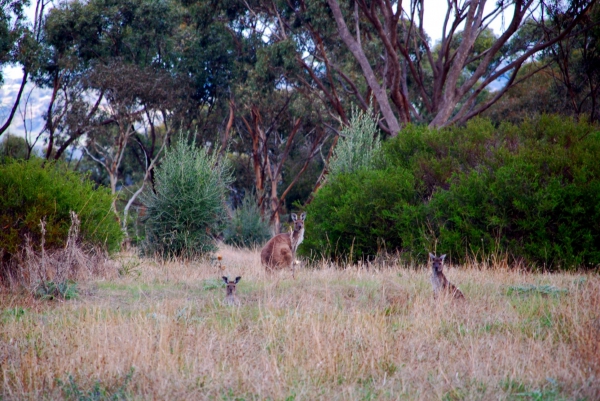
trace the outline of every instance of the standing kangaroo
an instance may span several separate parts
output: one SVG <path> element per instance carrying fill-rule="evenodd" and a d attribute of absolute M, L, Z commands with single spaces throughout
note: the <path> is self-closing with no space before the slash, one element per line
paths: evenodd
<path fill-rule="evenodd" d="M 429 253 L 429 257 L 432 263 L 432 274 L 431 281 L 433 286 L 434 294 L 435 299 L 439 293 L 443 291 L 452 294 L 455 299 L 464 299 L 464 295 L 462 293 L 458 288 L 448 281 L 443 272 L 443 268 L 444 260 L 446 255 L 445 254 L 438 257 L 431 253 Z"/>
<path fill-rule="evenodd" d="M 241 303 L 239 299 L 236 294 L 236 287 L 237 283 L 241 280 L 240 276 L 236 277 L 235 281 L 229 281 L 227 276 L 223 276 L 222 278 L 226 285 L 226 296 L 223 302 L 227 305 L 234 306 L 239 306 Z"/>
<path fill-rule="evenodd" d="M 299 218 L 292 212 L 291 217 L 293 221 L 293 231 L 289 233 L 285 233 L 279 234 L 270 239 L 261 251 L 261 263 L 265 266 L 267 271 L 289 267 L 292 269 L 292 274 L 295 279 L 295 263 L 296 251 L 298 247 L 303 240 L 304 234 L 304 222 L 306 217 L 306 213 L 302 213 Z"/>

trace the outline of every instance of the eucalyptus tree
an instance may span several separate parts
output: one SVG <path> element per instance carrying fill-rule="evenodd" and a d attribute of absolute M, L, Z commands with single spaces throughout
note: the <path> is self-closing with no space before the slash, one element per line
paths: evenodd
<path fill-rule="evenodd" d="M 35 15 L 33 23 L 28 23 L 25 13 L 25 8 L 30 5 L 30 0 L 0 0 L 0 86 L 4 84 L 4 77 L 3 73 L 4 67 L 11 65 L 20 65 L 22 69 L 22 76 L 17 93 L 9 106 L 10 110 L 0 121 L 0 136 L 7 131 L 16 114 L 18 108 L 33 65 L 34 59 L 38 49 L 38 43 L 41 26 L 40 20 L 47 2 L 40 0 L 36 1 Z"/>
<path fill-rule="evenodd" d="M 531 0 L 500 1 L 489 4 L 487 0 L 448 1 L 445 10 L 433 9 L 423 0 L 362 0 L 280 1 L 266 2 L 258 0 L 248 3 L 249 14 L 261 23 L 256 26 L 268 26 L 266 36 L 290 64 L 294 60 L 297 68 L 288 73 L 288 79 L 318 93 L 343 122 L 347 124 L 347 106 L 350 99 L 366 110 L 372 100 L 381 118 L 380 127 L 391 135 L 397 135 L 402 126 L 410 122 L 422 122 L 437 127 L 463 122 L 481 113 L 503 96 L 507 90 L 529 76 L 518 77 L 521 67 L 531 58 L 568 36 L 590 9 L 596 0 L 587 0 L 565 3 L 557 1 Z M 437 43 L 431 43 L 424 26 L 429 13 L 444 13 L 441 36 Z M 553 32 L 545 30 L 546 20 L 558 8 L 575 17 Z M 502 19 L 505 30 L 490 38 L 490 23 Z M 491 96 L 482 96 L 492 85 L 499 85 Z"/>
<path fill-rule="evenodd" d="M 77 146 L 104 171 L 113 194 L 120 193 L 125 203 L 121 208 L 114 200 L 113 209 L 125 232 L 128 210 L 152 175 L 152 170 L 176 125 L 174 120 L 181 108 L 180 103 L 190 98 L 185 90 L 190 79 L 172 74 L 174 55 L 175 33 L 178 26 L 178 10 L 174 3 L 142 0 L 119 1 L 107 0 L 94 0 L 86 2 L 74 1 L 61 3 L 49 11 L 44 21 L 43 41 L 44 47 L 38 58 L 39 62 L 34 77 L 37 84 L 52 91 L 45 118 L 46 159 L 57 159 Z M 134 183 L 123 180 L 123 161 L 132 144 L 140 147 L 145 155 L 139 164 L 142 172 L 137 189 L 126 195 L 121 189 Z"/>
<path fill-rule="evenodd" d="M 597 121 L 599 117 L 600 88 L 600 4 L 596 3 L 590 12 L 579 21 L 574 33 L 557 42 L 546 51 L 545 57 L 553 62 L 550 71 L 553 82 L 552 86 L 558 98 L 564 99 L 562 113 L 578 116 L 586 116 L 592 121 Z M 573 20 L 574 16 L 559 9 L 555 11 L 553 18 L 545 27 L 546 32 L 551 35 Z"/>
<path fill-rule="evenodd" d="M 102 82 L 121 82 L 128 77 L 122 74 L 129 64 L 137 67 L 132 70 L 143 70 L 147 72 L 144 78 L 151 81 L 145 85 L 152 85 L 152 72 L 160 72 L 168 61 L 164 55 L 169 55 L 169 33 L 173 28 L 173 23 L 164 23 L 163 16 L 168 22 L 171 9 L 165 2 L 96 0 L 88 2 L 73 1 L 60 4 L 49 12 L 44 25 L 44 54 L 35 77 L 38 85 L 52 89 L 51 99 L 47 109 L 45 131 L 47 138 L 46 158 L 58 158 L 91 129 L 118 123 L 119 118 L 139 119 L 143 112 L 143 107 L 138 98 L 125 91 L 119 91 Z M 107 115 L 104 104 L 121 101 L 120 96 L 125 96 L 130 104 L 113 115 Z M 133 80 L 129 83 L 141 84 Z M 108 80 L 109 75 L 116 79 Z"/>
<path fill-rule="evenodd" d="M 599 117 L 600 73 L 600 4 L 596 3 L 588 13 L 580 19 L 578 24 L 569 35 L 549 47 L 534 60 L 522 68 L 517 79 L 539 69 L 536 74 L 522 83 L 508 90 L 505 96 L 484 113 L 496 123 L 503 121 L 519 122 L 526 118 L 545 113 L 554 113 L 597 121 Z M 565 13 L 563 9 L 558 8 L 553 10 L 552 18 L 548 18 L 543 28 L 549 37 L 553 35 L 574 19 L 576 15 Z"/>
<path fill-rule="evenodd" d="M 314 118 L 319 116 L 312 112 L 301 114 L 297 108 L 302 102 L 296 99 L 299 95 L 285 91 L 276 91 L 264 99 L 269 102 L 270 107 L 259 101 L 255 101 L 246 108 L 242 108 L 239 113 L 237 131 L 244 147 L 250 169 L 253 173 L 254 185 L 261 214 L 271 222 L 275 233 L 279 232 L 281 211 L 286 204 L 286 198 L 313 162 L 328 136 L 327 131 L 315 123 Z M 290 168 L 292 164 L 298 168 Z"/>

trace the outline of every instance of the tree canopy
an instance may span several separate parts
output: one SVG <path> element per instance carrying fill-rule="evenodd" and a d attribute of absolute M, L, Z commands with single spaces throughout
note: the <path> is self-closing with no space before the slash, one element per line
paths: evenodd
<path fill-rule="evenodd" d="M 18 97 L 12 103 L 0 135 L 7 130 L 18 109 L 26 82 L 34 83 L 48 93 L 42 130 L 26 134 L 27 158 L 38 141 L 43 141 L 43 158 L 74 160 L 74 168 L 90 173 L 99 185 L 109 186 L 119 196 L 112 207 L 126 226 L 128 212 L 142 190 L 152 190 L 153 172 L 177 132 L 230 160 L 238 179 L 232 186 L 231 206 L 238 206 L 246 193 L 255 193 L 260 212 L 275 226 L 295 201 L 304 202 L 321 184 L 340 134 L 359 110 L 370 115 L 383 137 L 398 136 L 409 123 L 440 127 L 462 124 L 483 112 L 499 123 L 504 120 L 517 121 L 532 113 L 553 112 L 598 119 L 598 8 L 596 0 L 487 2 L 482 0 L 448 2 L 445 10 L 434 9 L 423 0 L 319 0 L 315 1 L 211 0 L 71 0 L 50 5 L 38 0 L 34 21 L 27 21 L 24 10 L 29 1 L 1 1 L 0 24 L 0 65 L 20 65 L 24 72 Z M 442 37 L 433 41 L 424 27 L 429 14 L 443 12 Z M 504 20 L 502 32 L 491 29 L 494 20 Z"/>

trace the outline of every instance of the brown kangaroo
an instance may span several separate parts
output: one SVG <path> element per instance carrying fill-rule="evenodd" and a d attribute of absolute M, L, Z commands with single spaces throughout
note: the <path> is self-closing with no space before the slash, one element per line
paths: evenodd
<path fill-rule="evenodd" d="M 227 276 L 222 277 L 226 285 L 226 296 L 223 302 L 227 305 L 234 306 L 239 306 L 241 303 L 239 299 L 236 294 L 236 287 L 237 283 L 241 280 L 240 276 L 236 277 L 235 281 L 229 281 Z"/>
<path fill-rule="evenodd" d="M 291 217 L 294 223 L 292 232 L 279 234 L 270 239 L 261 251 L 261 261 L 268 272 L 278 269 L 289 267 L 292 269 L 292 274 L 295 279 L 295 261 L 296 251 L 298 247 L 303 240 L 304 234 L 304 222 L 306 217 L 306 213 L 302 213 L 299 218 L 292 212 Z"/>
<path fill-rule="evenodd" d="M 448 281 L 443 272 L 443 268 L 444 260 L 446 255 L 445 254 L 438 257 L 431 253 L 429 253 L 429 257 L 432 263 L 432 274 L 431 281 L 433 286 L 434 294 L 435 299 L 439 293 L 443 291 L 453 295 L 452 296 L 456 299 L 464 299 L 464 295 L 458 288 Z"/>

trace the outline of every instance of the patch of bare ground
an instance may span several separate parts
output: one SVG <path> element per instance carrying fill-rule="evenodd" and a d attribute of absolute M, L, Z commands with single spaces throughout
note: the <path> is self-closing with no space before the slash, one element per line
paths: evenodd
<path fill-rule="evenodd" d="M 95 389 L 108 396 L 130 399 L 222 399 L 273 400 L 458 399 L 496 400 L 501 399 L 600 399 L 600 278 L 594 274 L 535 274 L 494 267 L 468 266 L 446 269 L 447 277 L 465 293 L 466 302 L 443 297 L 434 301 L 427 266 L 412 268 L 394 266 L 379 270 L 351 267 L 344 270 L 325 264 L 297 269 L 295 281 L 288 270 L 268 275 L 260 265 L 259 252 L 221 247 L 222 266 L 210 260 L 161 263 L 127 254 L 116 259 L 120 274 L 81 283 L 84 290 L 76 301 L 38 301 L 25 294 L 2 293 L 0 319 L 0 399 L 48 399 L 93 396 Z M 242 306 L 225 306 L 222 276 L 242 277 L 236 288 Z"/>

